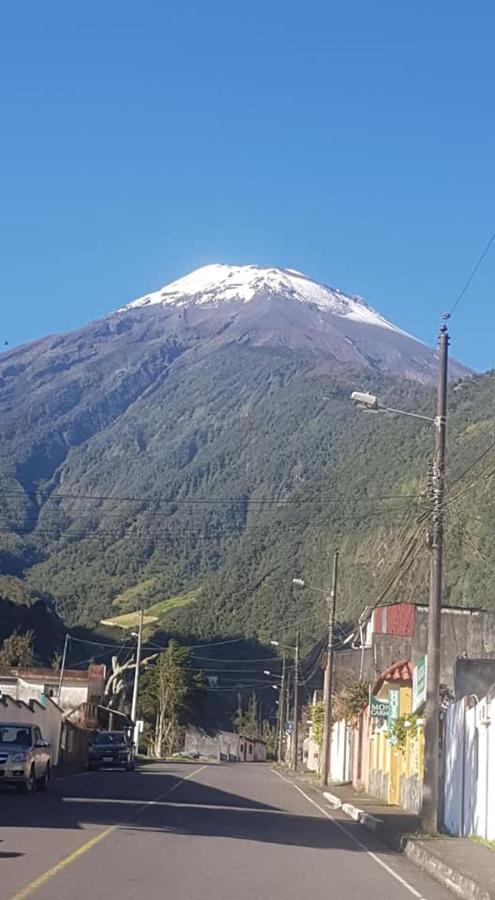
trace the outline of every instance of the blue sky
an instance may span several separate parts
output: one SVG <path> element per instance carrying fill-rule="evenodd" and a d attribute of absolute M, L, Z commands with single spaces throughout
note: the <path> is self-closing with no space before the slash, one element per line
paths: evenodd
<path fill-rule="evenodd" d="M 60 0 L 27 0 L 3 5 L 0 14 L 0 153 L 1 339 L 14 345 L 49 333 L 71 329 L 209 261 L 290 266 L 348 292 L 361 294 L 386 316 L 431 344 L 435 341 L 439 315 L 449 307 L 495 226 L 495 55 L 493 51 L 495 8 L 491 0 L 405 3 L 269 0 L 238 3 L 231 0 L 139 0 L 88 0 L 78 4 Z M 494 313 L 495 246 L 451 322 L 452 353 L 478 370 L 495 366 Z"/>

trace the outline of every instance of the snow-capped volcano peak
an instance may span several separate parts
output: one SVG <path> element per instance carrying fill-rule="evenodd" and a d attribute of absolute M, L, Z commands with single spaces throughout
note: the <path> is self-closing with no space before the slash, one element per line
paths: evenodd
<path fill-rule="evenodd" d="M 185 307 L 190 306 L 217 307 L 226 303 L 247 303 L 258 297 L 265 295 L 285 296 L 341 317 L 403 333 L 369 306 L 359 297 L 347 295 L 338 290 L 317 282 L 294 269 L 280 268 L 263 268 L 255 265 L 233 266 L 222 264 L 212 264 L 200 268 L 152 293 L 146 295 L 128 304 L 125 310 L 159 304 L 164 306 Z"/>

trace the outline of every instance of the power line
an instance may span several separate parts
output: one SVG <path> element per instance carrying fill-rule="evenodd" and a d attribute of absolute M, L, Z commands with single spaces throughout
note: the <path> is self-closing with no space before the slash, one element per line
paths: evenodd
<path fill-rule="evenodd" d="M 451 317 L 468 289 L 487 254 L 495 240 L 495 230 L 490 237 L 486 245 L 474 266 L 463 285 L 448 315 L 449 319 Z"/>
<path fill-rule="evenodd" d="M 318 494 L 313 497 L 301 498 L 280 498 L 270 497 L 257 499 L 248 497 L 228 498 L 211 497 L 207 498 L 174 498 L 134 496 L 100 495 L 68 494 L 52 493 L 44 499 L 40 498 L 45 504 L 54 500 L 72 500 L 88 502 L 134 503 L 180 505 L 232 505 L 236 504 L 249 506 L 280 505 L 301 505 L 310 504 L 321 501 L 338 503 L 342 502 L 342 498 L 323 494 Z M 355 498 L 359 500 L 401 500 L 415 497 L 416 495 L 401 494 L 397 495 L 389 495 L 361 497 Z M 3 491 L 3 496 L 39 497 L 39 492 L 22 490 Z"/>
<path fill-rule="evenodd" d="M 122 522 L 126 532 L 134 528 L 132 537 L 136 540 L 152 539 L 156 544 L 169 546 L 173 540 L 182 541 L 185 535 L 192 537 L 202 537 L 207 539 L 227 537 L 242 537 L 270 530 L 270 523 L 263 523 L 257 526 L 249 526 L 243 529 L 230 527 L 225 523 L 217 523 L 214 527 L 198 528 L 180 528 L 173 534 L 170 530 L 162 529 L 153 531 L 147 530 L 143 533 L 136 532 L 136 522 Z M 4 527 L 0 528 L 0 533 L 4 534 L 35 538 L 42 536 L 56 538 L 68 537 L 72 541 L 77 539 L 82 540 L 91 540 L 105 538 L 122 539 L 129 535 L 119 533 L 117 526 L 112 530 L 104 528 L 98 528 L 88 534 L 87 530 L 74 530 L 70 525 L 63 527 L 62 523 L 54 523 L 52 527 L 37 527 L 33 522 L 33 526 L 20 528 L 13 525 L 9 528 Z M 359 514 L 360 522 L 376 517 L 411 510 L 409 505 L 387 508 L 366 513 Z M 284 530 L 301 530 L 301 523 L 283 523 Z"/>
<path fill-rule="evenodd" d="M 475 545 L 468 530 L 466 525 L 462 520 L 456 509 L 455 504 L 453 504 L 449 510 L 449 514 L 454 516 L 454 522 L 452 523 L 458 535 L 462 538 L 463 542 L 467 544 L 475 555 L 476 556 L 486 563 L 486 559 L 480 551 Z"/>
<path fill-rule="evenodd" d="M 495 440 L 490 445 L 483 450 L 477 458 L 473 460 L 467 468 L 450 483 L 449 488 L 452 489 L 452 487 L 464 478 L 465 478 L 467 474 L 481 462 L 491 451 L 495 450 Z"/>

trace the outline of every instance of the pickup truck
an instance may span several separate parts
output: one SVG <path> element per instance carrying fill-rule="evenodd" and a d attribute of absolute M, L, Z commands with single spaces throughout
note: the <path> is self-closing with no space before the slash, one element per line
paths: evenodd
<path fill-rule="evenodd" d="M 36 790 L 45 791 L 49 780 L 51 768 L 50 743 L 44 740 L 38 727 L 27 723 L 10 723 L 0 722 L 0 783 L 15 785 L 21 793 L 31 793 Z"/>

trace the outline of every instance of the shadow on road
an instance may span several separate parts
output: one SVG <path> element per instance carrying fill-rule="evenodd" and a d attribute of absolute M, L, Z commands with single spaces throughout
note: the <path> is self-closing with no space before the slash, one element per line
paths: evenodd
<path fill-rule="evenodd" d="M 154 773 L 144 769 L 134 773 L 103 771 L 81 778 L 68 779 L 63 785 L 55 780 L 46 794 L 22 796 L 2 792 L 0 796 L 0 827 L 19 829 L 80 829 L 88 825 L 107 827 L 115 824 L 127 831 L 217 837 L 328 850 L 334 848 L 360 851 L 359 847 L 324 817 L 312 814 L 309 804 L 307 815 L 290 812 L 282 808 L 203 784 L 197 780 L 183 781 L 184 772 L 163 771 Z M 359 824 L 346 822 L 347 831 L 360 830 Z"/>

